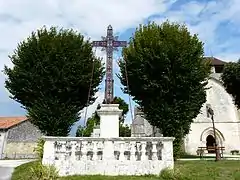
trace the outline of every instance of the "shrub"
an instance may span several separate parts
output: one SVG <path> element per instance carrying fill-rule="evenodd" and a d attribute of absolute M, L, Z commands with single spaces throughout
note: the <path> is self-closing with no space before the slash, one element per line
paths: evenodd
<path fill-rule="evenodd" d="M 40 138 L 37 143 L 36 149 L 35 147 L 34 149 L 34 153 L 35 151 L 38 157 L 38 159 L 42 160 L 43 156 L 44 146 L 45 140 L 41 138 Z"/>
<path fill-rule="evenodd" d="M 166 169 L 162 170 L 160 174 L 160 178 L 163 180 L 191 180 L 190 178 L 186 176 L 182 173 L 181 172 L 179 169 L 173 169 L 175 170 L 169 169 Z"/>
<path fill-rule="evenodd" d="M 47 180 L 57 180 L 59 178 L 58 173 L 58 172 L 54 166 L 50 165 L 51 166 L 45 166 L 41 164 L 43 163 L 39 162 L 36 165 L 36 166 L 31 167 L 31 175 L 29 179 L 30 180 L 30 179 Z"/>

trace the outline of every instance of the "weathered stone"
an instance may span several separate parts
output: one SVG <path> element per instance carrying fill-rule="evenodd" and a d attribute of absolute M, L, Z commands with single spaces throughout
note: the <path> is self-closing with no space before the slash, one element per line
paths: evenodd
<path fill-rule="evenodd" d="M 118 108 L 119 106 L 119 104 L 102 104 L 101 107 L 97 112 L 100 117 L 100 137 L 108 138 L 113 137 L 119 137 L 119 117 L 121 116 L 122 112 L 123 111 Z"/>
<path fill-rule="evenodd" d="M 159 129 L 155 127 L 150 125 L 150 124 L 146 119 L 144 115 L 138 107 L 137 106 L 134 110 L 134 118 L 131 127 L 131 136 L 134 137 L 161 137 L 162 135 Z"/>
<path fill-rule="evenodd" d="M 140 175 L 153 174 L 158 175 L 160 171 L 166 168 L 172 169 L 174 165 L 173 156 L 173 147 L 172 143 L 174 138 L 162 137 L 125 137 L 113 138 L 71 137 L 43 137 L 46 141 L 44 148 L 44 154 L 42 163 L 46 165 L 53 165 L 58 169 L 61 176 L 72 175 L 124 175 Z"/>

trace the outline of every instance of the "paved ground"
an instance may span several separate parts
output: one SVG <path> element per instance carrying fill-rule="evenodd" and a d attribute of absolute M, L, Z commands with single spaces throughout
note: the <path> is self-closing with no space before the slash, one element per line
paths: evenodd
<path fill-rule="evenodd" d="M 13 167 L 1 167 L 0 165 L 0 180 L 11 180 L 11 175 L 14 169 Z"/>
<path fill-rule="evenodd" d="M 19 166 L 20 165 L 34 160 L 0 160 L 0 180 L 11 180 L 11 175 L 15 167 Z"/>

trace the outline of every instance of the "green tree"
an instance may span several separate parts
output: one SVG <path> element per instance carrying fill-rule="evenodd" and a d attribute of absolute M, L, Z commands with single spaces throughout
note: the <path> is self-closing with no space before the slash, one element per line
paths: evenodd
<path fill-rule="evenodd" d="M 89 87 L 92 79 L 92 84 L 90 92 L 90 98 L 89 105 L 95 101 L 94 95 L 98 90 L 98 86 L 102 80 L 104 74 L 103 70 L 103 66 L 100 59 L 96 58 L 92 50 L 91 44 L 89 40 L 85 40 L 83 35 L 72 30 L 64 29 L 59 30 L 55 27 L 47 28 L 43 27 L 30 35 L 26 40 L 19 43 L 13 54 L 10 58 L 14 66 L 12 68 L 5 66 L 4 72 L 8 77 L 5 83 L 7 88 L 11 94 L 11 98 L 19 102 L 28 111 L 28 115 L 33 124 L 39 127 L 41 131 L 47 135 L 58 136 L 67 136 L 73 123 L 79 119 L 79 111 L 86 106 L 88 95 Z"/>
<path fill-rule="evenodd" d="M 113 102 L 111 103 L 118 104 L 119 104 L 119 109 L 123 110 L 122 115 L 122 116 L 119 120 L 119 136 L 122 137 L 127 137 L 131 136 L 131 130 L 129 126 L 124 124 L 124 121 L 129 110 L 128 105 L 122 98 L 118 97 L 114 97 Z M 92 132 L 95 126 L 100 124 L 100 118 L 97 114 L 97 112 L 96 112 L 91 116 L 93 117 L 88 118 L 85 128 L 84 127 L 80 125 L 77 131 L 76 136 L 79 137 L 81 136 L 86 137 L 90 137 Z M 100 105 L 99 105 L 97 109 L 100 109 Z"/>
<path fill-rule="evenodd" d="M 231 62 L 225 65 L 222 76 L 221 77 L 224 86 L 227 92 L 232 95 L 236 106 L 237 106 L 238 110 L 240 107 L 240 90 L 239 92 L 240 86 L 240 60 L 237 61 L 239 62 Z"/>
<path fill-rule="evenodd" d="M 185 135 L 189 133 L 190 126 L 194 118 L 198 115 L 203 104 L 206 100 L 205 84 L 210 72 L 210 67 L 203 57 L 203 43 L 198 39 L 197 35 L 191 35 L 185 26 L 167 21 L 159 25 L 152 23 L 138 27 L 133 38 L 131 38 L 128 47 L 123 49 L 123 58 L 120 62 L 120 73 L 118 76 L 124 86 L 124 92 L 128 94 L 127 85 L 127 80 L 125 74 L 125 68 L 127 69 L 129 86 L 129 93 L 140 106 L 151 124 L 159 128 L 164 136 L 175 137 L 174 146 L 174 158 L 178 158 L 182 141 Z"/>
<path fill-rule="evenodd" d="M 124 121 L 129 110 L 128 104 L 121 98 L 119 97 L 114 97 L 113 100 L 112 104 L 119 104 L 119 109 L 123 110 L 122 112 L 122 116 L 120 118 L 120 122 L 123 123 L 124 123 Z"/>

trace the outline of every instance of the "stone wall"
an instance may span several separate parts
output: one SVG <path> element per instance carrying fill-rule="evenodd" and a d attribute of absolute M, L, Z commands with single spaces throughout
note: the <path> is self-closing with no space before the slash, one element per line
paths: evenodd
<path fill-rule="evenodd" d="M 2 157 L 4 160 L 4 158 L 17 159 L 34 158 L 36 158 L 37 157 L 35 152 L 34 151 L 35 146 L 36 148 L 37 143 L 35 142 L 8 142 L 5 147 L 4 150 Z"/>
<path fill-rule="evenodd" d="M 12 127 L 12 128 L 8 130 L 7 142 L 36 142 L 42 135 L 41 131 L 29 121 L 26 121 L 22 123 L 17 125 L 18 126 Z"/>
<path fill-rule="evenodd" d="M 43 164 L 48 165 L 53 165 L 58 169 L 61 176 L 72 175 L 144 175 L 151 174 L 158 175 L 163 169 L 168 168 L 172 169 L 174 165 L 173 156 L 173 143 L 174 138 L 168 137 L 141 137 L 103 138 L 98 138 L 66 137 L 43 137 L 46 141 L 44 147 Z"/>
<path fill-rule="evenodd" d="M 6 145 L 7 132 L 4 130 L 0 130 L 0 159 L 2 159 L 2 156 L 4 148 Z"/>
<path fill-rule="evenodd" d="M 3 150 L 2 158 L 9 158 L 13 159 L 26 158 L 34 158 L 37 156 L 34 152 L 34 148 L 36 147 L 38 139 L 42 137 L 42 134 L 38 128 L 28 121 L 25 121 L 21 123 L 12 128 L 7 131 L 7 136 Z"/>

